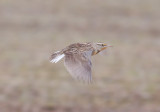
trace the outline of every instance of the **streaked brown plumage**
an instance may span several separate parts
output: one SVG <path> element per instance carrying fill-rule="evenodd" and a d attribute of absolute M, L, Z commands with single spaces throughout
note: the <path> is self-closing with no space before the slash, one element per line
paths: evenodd
<path fill-rule="evenodd" d="M 110 46 L 107 45 L 103 43 L 93 43 L 89 42 L 87 43 L 78 43 L 72 44 L 61 50 L 56 52 L 51 55 L 51 61 L 52 63 L 56 63 L 64 57 L 65 59 L 64 64 L 67 69 L 74 79 L 82 80 L 89 83 L 92 81 L 92 70 L 91 56 L 98 54 L 100 52 Z"/>

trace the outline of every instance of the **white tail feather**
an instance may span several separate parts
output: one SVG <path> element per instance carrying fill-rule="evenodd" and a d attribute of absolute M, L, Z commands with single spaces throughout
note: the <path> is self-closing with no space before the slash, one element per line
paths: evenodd
<path fill-rule="evenodd" d="M 62 58 L 66 55 L 62 54 L 57 56 L 49 62 L 53 63 L 56 63 L 62 59 Z"/>

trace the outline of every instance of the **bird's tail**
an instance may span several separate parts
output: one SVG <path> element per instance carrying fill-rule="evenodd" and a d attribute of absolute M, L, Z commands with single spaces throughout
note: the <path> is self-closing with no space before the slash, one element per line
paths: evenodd
<path fill-rule="evenodd" d="M 56 63 L 62 59 L 65 55 L 59 51 L 56 52 L 51 55 L 50 62 L 52 63 Z"/>

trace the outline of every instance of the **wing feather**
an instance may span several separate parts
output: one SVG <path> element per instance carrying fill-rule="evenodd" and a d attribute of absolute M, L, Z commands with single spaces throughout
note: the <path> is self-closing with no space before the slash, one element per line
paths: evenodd
<path fill-rule="evenodd" d="M 66 55 L 65 58 L 65 63 L 64 61 L 65 66 L 69 72 L 72 76 L 73 78 L 83 81 L 90 83 L 92 79 L 91 70 L 92 72 L 91 68 L 92 70 L 91 56 L 91 52 L 87 52 L 79 54 L 74 54 Z"/>

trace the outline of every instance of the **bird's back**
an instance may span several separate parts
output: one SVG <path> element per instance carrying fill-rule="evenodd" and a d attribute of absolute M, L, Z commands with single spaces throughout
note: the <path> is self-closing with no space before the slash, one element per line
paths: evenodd
<path fill-rule="evenodd" d="M 91 44 L 92 43 L 75 43 L 73 44 L 72 44 L 68 46 L 64 49 L 62 50 L 64 54 L 70 54 L 73 53 L 71 54 L 75 53 L 74 54 L 86 52 L 85 51 L 93 50 L 93 48 Z"/>

